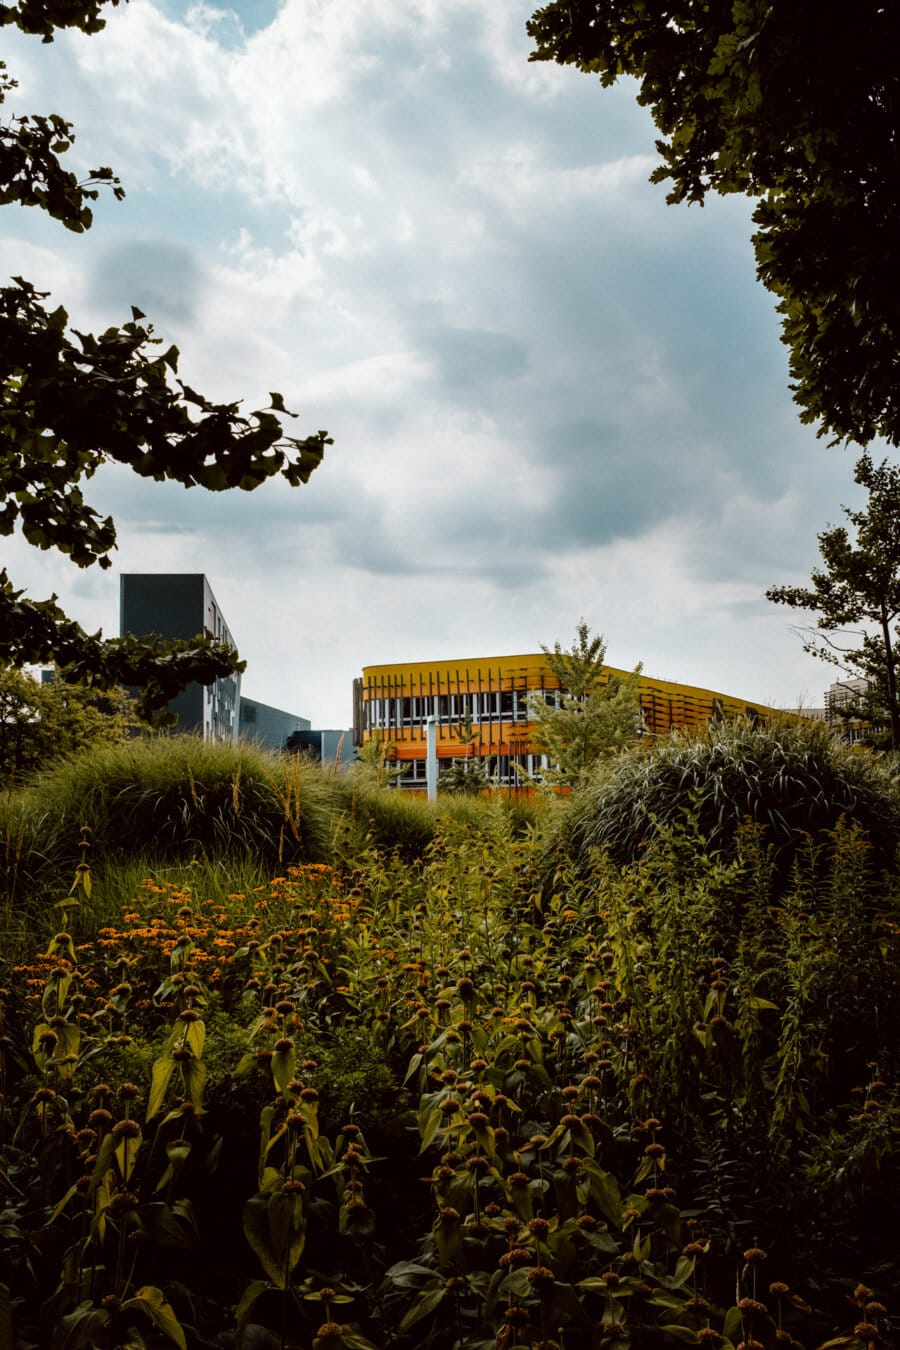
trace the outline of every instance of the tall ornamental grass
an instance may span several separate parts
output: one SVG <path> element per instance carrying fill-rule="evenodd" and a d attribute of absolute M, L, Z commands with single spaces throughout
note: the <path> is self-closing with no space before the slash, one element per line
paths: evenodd
<path fill-rule="evenodd" d="M 636 861 L 660 833 L 691 819 L 696 825 L 698 845 L 711 855 L 733 856 L 737 836 L 746 820 L 758 826 L 775 863 L 777 881 L 788 878 L 792 862 L 810 839 L 818 843 L 843 820 L 857 825 L 869 842 L 874 867 L 893 866 L 900 837 L 900 801 L 895 774 L 887 761 L 839 743 L 825 725 L 797 718 L 752 725 L 749 721 L 710 724 L 700 732 L 677 732 L 624 753 L 609 767 L 601 767 L 587 785 L 572 796 L 570 811 L 559 815 L 555 850 L 589 870 L 593 854 L 601 850 L 618 865 Z"/>
<path fill-rule="evenodd" d="M 90 854 L 93 905 L 100 906 L 133 886 L 133 873 L 202 884 L 212 895 L 222 891 L 224 874 L 259 885 L 289 865 L 349 858 L 369 847 L 409 859 L 424 856 L 440 818 L 466 819 L 477 832 L 497 811 L 519 831 L 530 829 L 540 814 L 540 803 L 515 798 L 484 804 L 447 796 L 435 803 L 379 787 L 363 772 L 338 773 L 303 756 L 285 755 L 243 742 L 233 745 L 208 744 L 193 736 L 163 736 L 115 745 L 98 745 L 36 775 L 28 787 L 0 798 L 0 895 L 8 924 L 29 925 L 36 907 L 70 883 L 87 847 Z"/>

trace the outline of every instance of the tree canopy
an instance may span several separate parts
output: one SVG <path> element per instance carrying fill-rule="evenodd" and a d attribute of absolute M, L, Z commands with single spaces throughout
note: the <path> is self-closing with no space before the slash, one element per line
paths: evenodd
<path fill-rule="evenodd" d="M 892 627 L 900 616 L 900 468 L 884 462 L 876 466 L 867 454 L 856 464 L 856 481 L 869 492 L 864 510 L 843 509 L 855 532 L 854 539 L 845 526 L 832 527 L 819 535 L 819 545 L 825 568 L 812 571 L 811 586 L 782 586 L 770 588 L 766 594 L 771 601 L 818 613 L 815 627 L 806 635 L 805 649 L 867 683 L 868 695 L 853 701 L 855 710 L 877 722 L 887 721 L 891 730 L 891 749 L 900 749 L 900 706 L 897 688 L 897 652 Z"/>
<path fill-rule="evenodd" d="M 707 193 L 744 193 L 756 199 L 754 244 L 760 280 L 778 299 L 794 394 L 804 422 L 816 424 L 820 433 L 865 444 L 878 436 L 900 445 L 900 266 L 895 237 L 900 200 L 900 66 L 900 8 L 883 0 L 860 0 L 852 5 L 823 7 L 804 0 L 774 6 L 767 0 L 673 0 L 648 5 L 641 0 L 555 0 L 535 13 L 527 27 L 535 45 L 531 59 L 573 64 L 608 86 L 625 74 L 640 81 L 638 101 L 649 108 L 662 137 L 656 143 L 662 161 L 651 178 L 670 182 L 669 202 L 703 202 Z"/>
<path fill-rule="evenodd" d="M 132 308 L 130 320 L 97 336 L 72 330 L 64 307 L 47 307 L 48 295 L 20 276 L 0 290 L 0 535 L 19 531 L 36 548 L 61 550 L 78 566 L 108 568 L 117 537 L 113 520 L 99 515 L 84 498 L 82 484 L 107 462 L 125 464 L 140 476 L 215 491 L 237 488 L 250 491 L 277 474 L 294 486 L 307 481 L 331 440 L 323 430 L 305 437 L 286 436 L 282 420 L 293 417 L 279 393 L 270 393 L 268 407 L 244 412 L 239 402 L 214 403 L 177 378 L 179 350 L 162 344 L 140 310 Z M 241 666 L 233 649 L 208 639 L 162 647 L 130 638 L 105 642 L 68 620 L 55 601 L 27 601 L 3 571 L 0 575 L 0 663 L 17 667 L 30 662 L 55 662 L 67 679 L 84 679 L 104 689 L 120 683 L 141 686 L 144 712 L 158 706 L 191 681 L 209 682 Z M 92 226 L 92 204 L 105 186 L 119 199 L 124 193 L 112 169 L 102 166 L 80 181 L 60 160 L 74 143 L 73 127 L 58 115 L 14 116 L 0 127 L 0 201 L 42 209 L 77 234 Z M 57 27 L 76 27 L 93 34 L 104 26 L 100 8 L 119 0 L 21 0 L 17 6 L 0 5 L 0 27 L 12 24 L 49 42 Z M 0 64 L 0 103 L 16 86 Z"/>
<path fill-rule="evenodd" d="M 5 788 L 16 785 L 24 778 L 57 758 L 77 753 L 102 742 L 113 743 L 129 739 L 140 727 L 134 701 L 124 689 L 117 687 L 99 694 L 88 688 L 56 679 L 41 682 L 27 672 L 0 668 L 0 774 Z"/>

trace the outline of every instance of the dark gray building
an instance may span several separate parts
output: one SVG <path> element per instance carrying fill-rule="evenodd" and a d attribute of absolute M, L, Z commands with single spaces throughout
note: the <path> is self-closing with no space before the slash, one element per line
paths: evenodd
<path fill-rule="evenodd" d="M 289 738 L 299 735 L 317 736 L 321 753 L 333 757 L 337 752 L 337 742 L 342 733 L 313 732 L 308 718 L 241 696 L 239 675 L 217 680 L 212 686 L 190 685 L 168 705 L 178 718 L 175 731 L 202 735 L 205 740 L 236 741 L 239 736 L 276 750 L 286 749 Z M 204 574 L 140 573 L 120 576 L 120 632 L 146 638 L 154 635 L 164 639 L 192 639 L 205 633 L 231 646 L 237 646 Z"/>
<path fill-rule="evenodd" d="M 287 741 L 286 748 L 293 753 L 307 753 L 327 766 L 342 768 L 352 763 L 355 757 L 352 729 L 298 729 Z"/>
<path fill-rule="evenodd" d="M 296 734 L 310 733 L 310 720 L 242 696 L 240 700 L 239 734 L 242 739 L 254 740 L 263 745 L 276 749 L 285 749 L 289 738 Z"/>
<path fill-rule="evenodd" d="M 144 574 L 123 574 L 120 579 L 120 633 L 144 637 L 157 636 L 163 639 L 191 639 L 205 633 L 232 646 L 236 645 L 205 574 L 148 573 Z M 205 740 L 232 741 L 237 740 L 240 691 L 240 675 L 234 675 L 217 680 L 213 685 L 191 684 L 168 705 L 178 718 L 177 731 L 202 735 Z"/>

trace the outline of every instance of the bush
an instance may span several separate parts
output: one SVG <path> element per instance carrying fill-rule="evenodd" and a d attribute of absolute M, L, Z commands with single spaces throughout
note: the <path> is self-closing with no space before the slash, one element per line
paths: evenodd
<path fill-rule="evenodd" d="M 871 846 L 874 867 L 893 866 L 900 835 L 900 798 L 893 778 L 884 761 L 838 743 L 824 725 L 808 721 L 786 720 L 754 726 L 748 721 L 709 725 L 700 732 L 680 732 L 623 754 L 572 797 L 570 810 L 559 817 L 554 843 L 557 860 L 560 851 L 584 871 L 594 850 L 604 850 L 614 863 L 625 864 L 638 859 L 661 830 L 684 823 L 690 817 L 708 854 L 732 856 L 737 832 L 748 819 L 760 827 L 776 868 L 776 879 L 783 882 L 798 851 L 811 838 L 817 841 L 843 819 L 859 826 Z"/>
<path fill-rule="evenodd" d="M 535 820 L 537 807 L 531 799 L 445 799 L 437 804 L 368 782 L 358 774 L 333 774 L 305 756 L 285 756 L 252 744 L 215 745 L 191 736 L 162 736 L 114 745 L 98 744 L 40 772 L 27 787 L 0 799 L 0 885 L 7 934 L 26 939 L 36 913 L 60 896 L 60 877 L 70 881 L 80 860 L 81 827 L 88 826 L 95 913 L 100 914 L 109 897 L 119 897 L 148 876 L 184 883 L 216 895 L 238 882 L 248 889 L 292 863 L 352 859 L 370 848 L 411 861 L 425 856 L 440 820 L 463 818 L 473 836 L 493 833 L 500 820 L 513 832 L 524 833 Z"/>

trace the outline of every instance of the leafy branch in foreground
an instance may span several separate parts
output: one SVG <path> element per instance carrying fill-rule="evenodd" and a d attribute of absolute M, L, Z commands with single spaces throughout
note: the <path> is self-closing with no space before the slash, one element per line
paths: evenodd
<path fill-rule="evenodd" d="M 293 486 L 306 481 L 323 456 L 328 437 L 323 431 L 304 439 L 284 437 L 278 414 L 289 415 L 279 394 L 272 394 L 270 408 L 241 415 L 238 403 L 215 404 L 180 381 L 170 384 L 180 355 L 175 347 L 154 355 L 155 339 L 140 310 L 132 309 L 132 321 L 98 336 L 66 333 L 68 314 L 60 307 L 48 313 L 33 285 L 17 277 L 14 286 L 0 291 L 0 376 L 3 390 L 0 408 L 0 477 L 7 500 L 0 514 L 0 532 L 10 534 L 18 523 L 28 541 L 42 548 L 57 547 L 81 567 L 96 562 L 109 567 L 108 553 L 115 545 L 114 523 L 85 504 L 79 483 L 109 461 L 126 464 L 141 476 L 219 491 L 234 487 L 251 490 L 278 473 Z"/>
<path fill-rule="evenodd" d="M 900 403 L 896 356 L 900 336 L 898 260 L 894 237 L 900 193 L 900 161 L 897 154 L 897 114 L 900 80 L 895 56 L 900 38 L 900 11 L 878 0 L 832 9 L 821 21 L 804 5 L 774 5 L 765 0 L 687 0 L 649 5 L 642 0 L 554 0 L 536 11 L 527 27 L 536 47 L 531 58 L 573 65 L 609 86 L 624 74 L 640 81 L 638 101 L 650 110 L 660 134 L 657 147 L 661 160 L 651 179 L 670 182 L 669 202 L 703 202 L 708 193 L 743 193 L 755 199 L 753 240 L 760 280 L 777 298 L 800 420 L 820 425 L 820 433 L 865 444 L 878 436 L 900 445 Z"/>
<path fill-rule="evenodd" d="M 148 723 L 160 722 L 156 714 L 190 682 L 209 683 L 246 667 L 231 647 L 207 637 L 157 643 L 127 634 L 120 638 L 104 640 L 100 633 L 90 635 L 63 613 L 54 596 L 44 601 L 32 601 L 14 589 L 4 569 L 0 574 L 0 663 L 13 668 L 58 662 L 60 679 L 105 691 L 121 685 L 139 689 L 135 713 Z"/>
<path fill-rule="evenodd" d="M 108 567 L 117 536 L 112 518 L 102 516 L 85 501 L 81 485 L 106 463 L 125 464 L 142 477 L 223 491 L 236 487 L 249 492 L 275 475 L 295 486 L 306 482 L 331 442 L 324 430 L 303 438 L 284 435 L 283 419 L 293 417 L 279 393 L 271 393 L 269 406 L 245 413 L 238 402 L 213 402 L 177 378 L 179 352 L 173 345 L 164 350 L 140 310 L 133 307 L 131 321 L 94 336 L 70 328 L 66 309 L 44 307 L 47 294 L 19 276 L 0 290 L 0 535 L 20 530 L 30 545 L 61 550 L 77 565 Z M 234 652 L 218 643 L 141 644 L 131 638 L 111 643 L 87 635 L 61 611 L 54 596 L 49 601 L 25 602 L 3 573 L 0 592 L 0 662 L 15 666 L 30 662 L 53 662 L 65 675 L 105 689 L 118 682 L 142 686 L 142 712 L 160 706 L 191 681 L 206 683 L 241 667 Z M 37 207 L 77 234 L 92 226 L 92 203 L 106 185 L 118 200 L 125 194 L 112 169 L 102 166 L 80 179 L 59 160 L 75 141 L 71 125 L 58 115 L 12 116 L 0 128 L 0 203 Z M 91 35 L 104 27 L 101 5 L 119 0 L 20 0 L 19 5 L 0 5 L 0 28 L 13 25 L 50 43 L 55 27 L 78 28 Z M 0 104 L 17 87 L 0 61 Z"/>

